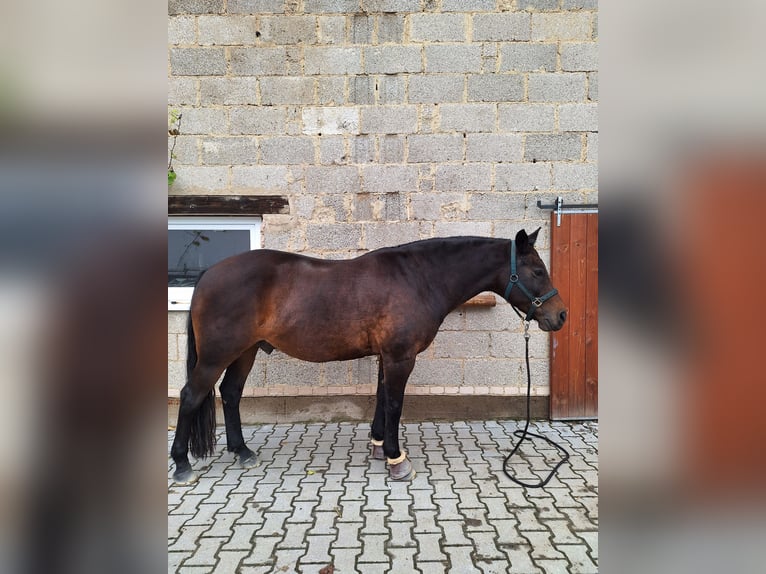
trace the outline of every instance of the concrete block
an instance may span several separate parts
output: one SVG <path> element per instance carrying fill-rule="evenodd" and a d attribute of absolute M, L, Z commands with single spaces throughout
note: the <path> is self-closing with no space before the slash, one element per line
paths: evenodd
<path fill-rule="evenodd" d="M 188 313 L 185 311 L 168 311 L 168 326 L 167 330 L 169 334 L 185 334 L 187 330 Z"/>
<path fill-rule="evenodd" d="M 495 189 L 499 191 L 529 191 L 546 190 L 550 189 L 552 184 L 551 165 L 547 163 L 524 163 L 520 164 L 508 164 L 495 166 Z"/>
<path fill-rule="evenodd" d="M 559 0 L 517 0 L 517 9 L 522 10 L 529 10 L 544 11 L 557 10 L 559 5 Z"/>
<path fill-rule="evenodd" d="M 195 18 L 191 16 L 172 16 L 168 18 L 168 26 L 167 30 L 168 38 L 168 44 L 172 45 L 187 44 L 194 44 L 196 41 L 196 31 Z"/>
<path fill-rule="evenodd" d="M 344 138 L 340 136 L 335 137 L 331 136 L 327 137 L 323 136 L 320 140 L 320 163 L 324 165 L 339 165 L 347 163 L 347 158 L 345 150 L 345 145 Z"/>
<path fill-rule="evenodd" d="M 345 102 L 345 77 L 341 76 L 324 76 L 318 78 L 317 97 L 317 103 L 321 105 L 343 105 Z"/>
<path fill-rule="evenodd" d="M 491 166 L 483 164 L 466 164 L 462 165 L 437 165 L 435 187 L 440 191 L 479 191 L 491 189 Z"/>
<path fill-rule="evenodd" d="M 377 16 L 378 29 L 377 34 L 377 41 L 379 44 L 390 43 L 402 43 L 404 38 L 404 16 L 400 14 L 382 14 Z"/>
<path fill-rule="evenodd" d="M 260 146 L 261 150 L 261 162 L 264 164 L 313 164 L 315 156 L 313 138 L 306 137 L 284 136 L 279 136 L 275 137 L 267 137 L 261 138 Z"/>
<path fill-rule="evenodd" d="M 492 222 L 499 220 L 522 220 L 525 213 L 525 205 L 524 198 L 516 194 L 500 193 L 493 192 L 491 193 L 476 193 L 470 195 L 470 209 L 467 214 L 467 219 L 471 220 Z"/>
<path fill-rule="evenodd" d="M 305 52 L 305 73 L 311 75 L 315 74 L 334 75 L 349 75 L 358 74 L 362 72 L 361 57 L 361 49 L 357 47 L 336 47 L 306 47 Z"/>
<path fill-rule="evenodd" d="M 342 250 L 359 249 L 361 246 L 361 225 L 357 224 L 335 223 L 329 224 L 308 224 L 306 231 L 306 235 L 309 248 L 316 251 L 331 250 L 335 251 Z"/>
<path fill-rule="evenodd" d="M 554 43 L 512 43 L 501 45 L 500 53 L 500 71 L 555 71 L 557 66 L 557 45 Z"/>
<path fill-rule="evenodd" d="M 492 236 L 492 221 L 437 221 L 434 226 L 434 236 L 439 237 L 464 236 Z"/>
<path fill-rule="evenodd" d="M 434 348 L 434 357 L 439 358 L 464 358 L 489 357 L 490 339 L 490 334 L 486 332 L 478 332 L 441 331 L 437 335 L 432 344 Z"/>
<path fill-rule="evenodd" d="M 562 104 L 559 108 L 559 127 L 561 131 L 589 131 L 593 132 L 598 131 L 598 105 L 594 103 L 589 104 Z"/>
<path fill-rule="evenodd" d="M 403 222 L 382 223 L 368 223 L 364 224 L 365 238 L 365 243 L 364 247 L 370 250 L 384 247 L 397 245 L 414 241 L 420 239 L 419 230 L 419 226 L 417 222 Z"/>
<path fill-rule="evenodd" d="M 584 73 L 575 72 L 573 73 L 531 73 L 528 77 L 528 98 L 530 102 L 566 102 L 581 101 L 585 99 L 586 91 L 586 77 Z"/>
<path fill-rule="evenodd" d="M 555 106 L 546 104 L 500 104 L 498 107 L 499 127 L 500 131 L 509 132 L 538 132 L 553 131 L 555 128 Z"/>
<path fill-rule="evenodd" d="M 175 147 L 173 154 L 175 157 L 175 161 L 174 165 L 183 164 L 192 165 L 196 165 L 199 163 L 198 158 L 198 138 L 194 136 L 185 135 L 181 135 L 176 138 Z"/>
<path fill-rule="evenodd" d="M 304 11 L 308 13 L 353 13 L 357 11 L 359 7 L 359 0 L 304 0 Z"/>
<path fill-rule="evenodd" d="M 597 189 L 598 185 L 598 172 L 596 164 L 590 163 L 554 163 L 553 168 L 554 188 L 561 190 L 574 190 Z"/>
<path fill-rule="evenodd" d="M 222 13 L 224 10 L 224 4 L 223 0 L 168 0 L 168 15 L 185 14 L 207 14 Z"/>
<path fill-rule="evenodd" d="M 171 74 L 177 76 L 200 76 L 223 75 L 226 73 L 226 64 L 224 48 L 171 48 L 170 60 L 171 64 Z"/>
<path fill-rule="evenodd" d="M 267 105 L 292 104 L 308 104 L 313 103 L 314 89 L 314 80 L 311 78 L 299 77 L 263 77 L 260 81 L 262 104 Z"/>
<path fill-rule="evenodd" d="M 402 76 L 386 75 L 377 78 L 377 92 L 379 104 L 397 104 L 404 103 L 405 99 L 405 78 Z"/>
<path fill-rule="evenodd" d="M 477 14 L 473 15 L 473 41 L 519 41 L 530 40 L 531 28 L 530 30 L 531 17 L 529 13 L 509 12 L 504 13 L 482 14 Z"/>
<path fill-rule="evenodd" d="M 321 367 L 317 364 L 287 358 L 276 360 L 268 360 L 265 364 L 267 385 L 280 385 L 300 386 L 317 385 L 321 384 Z"/>
<path fill-rule="evenodd" d="M 361 133 L 404 134 L 417 132 L 417 106 L 399 106 L 388 105 L 361 109 Z"/>
<path fill-rule="evenodd" d="M 255 191 L 273 191 L 284 192 L 287 185 L 287 168 L 283 166 L 235 166 L 232 167 L 232 188 L 245 188 Z"/>
<path fill-rule="evenodd" d="M 589 42 L 585 43 L 562 43 L 561 48 L 561 63 L 563 71 L 593 71 L 598 70 L 598 63 L 599 59 L 598 52 L 598 44 L 594 42 Z"/>
<path fill-rule="evenodd" d="M 418 171 L 416 166 L 402 165 L 366 165 L 362 169 L 363 188 L 365 192 L 376 193 L 386 193 L 406 191 L 417 191 L 418 187 Z"/>
<path fill-rule="evenodd" d="M 489 132 L 494 131 L 496 110 L 495 104 L 485 104 L 478 103 L 474 104 L 445 104 L 440 106 L 440 131 L 479 132 Z"/>
<path fill-rule="evenodd" d="M 408 73 L 416 73 L 422 71 L 422 65 L 420 48 L 416 46 L 389 46 L 384 46 L 364 47 L 364 69 L 366 73 L 383 74 Z"/>
<path fill-rule="evenodd" d="M 358 193 L 360 190 L 360 181 L 358 171 L 356 167 L 346 166 L 334 166 L 330 167 L 307 167 L 305 176 L 307 193 L 311 194 L 328 193 Z"/>
<path fill-rule="evenodd" d="M 230 50 L 230 57 L 231 73 L 236 76 L 267 76 L 284 75 L 288 73 L 287 58 L 286 48 L 282 47 L 232 47 Z"/>
<path fill-rule="evenodd" d="M 285 0 L 228 0 L 226 11 L 230 14 L 253 14 L 276 13 L 284 13 L 285 5 Z"/>
<path fill-rule="evenodd" d="M 521 362 L 517 360 L 505 359 L 495 359 L 491 360 L 483 359 L 467 359 L 465 362 L 465 384 L 472 386 L 502 386 L 518 384 L 521 377 Z"/>
<path fill-rule="evenodd" d="M 505 74 L 481 74 L 481 75 L 468 75 L 468 101 L 500 102 L 509 101 L 520 101 L 524 99 L 524 79 L 522 75 L 518 74 L 509 75 Z"/>
<path fill-rule="evenodd" d="M 303 134 L 318 135 L 359 134 L 360 116 L 360 110 L 356 107 L 308 107 L 302 109 L 303 130 Z"/>
<path fill-rule="evenodd" d="M 411 163 L 426 162 L 443 162 L 463 159 L 463 137 L 458 134 L 454 135 L 411 135 L 407 137 L 409 151 L 407 160 Z"/>
<path fill-rule="evenodd" d="M 375 161 L 375 141 L 374 136 L 365 135 L 353 138 L 350 148 L 351 150 L 351 163 L 364 164 Z"/>
<path fill-rule="evenodd" d="M 466 16 L 462 14 L 426 13 L 411 14 L 408 18 L 410 34 L 410 41 L 415 42 L 463 42 L 466 38 Z"/>
<path fill-rule="evenodd" d="M 402 163 L 404 159 L 405 136 L 387 135 L 379 136 L 379 141 L 380 163 Z"/>
<path fill-rule="evenodd" d="M 596 10 L 598 7 L 598 0 L 562 0 L 562 10 Z"/>
<path fill-rule="evenodd" d="M 196 86 L 197 82 L 196 78 L 186 77 L 168 77 L 168 105 L 195 105 L 197 102 L 197 91 Z"/>
<path fill-rule="evenodd" d="M 489 161 L 494 162 L 517 162 L 522 160 L 522 136 L 518 134 L 495 134 L 473 133 L 466 136 L 466 157 L 467 161 L 485 162 Z"/>
<path fill-rule="evenodd" d="M 420 10 L 420 0 L 361 0 L 361 7 L 363 11 L 370 12 L 394 13 L 397 12 L 416 12 Z"/>
<path fill-rule="evenodd" d="M 286 118 L 287 116 L 285 108 L 273 107 L 266 107 L 246 106 L 244 107 L 233 107 L 230 111 L 230 129 L 232 134 L 250 134 L 254 135 L 273 134 L 283 134 L 286 130 Z"/>
<path fill-rule="evenodd" d="M 173 192 L 179 194 L 204 193 L 221 193 L 225 192 L 228 186 L 228 180 L 229 168 L 226 166 L 188 166 L 180 165 L 174 168 L 177 174 L 177 178 L 173 186 Z"/>
<path fill-rule="evenodd" d="M 316 44 L 316 18 L 313 16 L 274 15 L 261 17 L 260 24 L 261 42 L 287 45 L 304 44 Z"/>
<path fill-rule="evenodd" d="M 225 134 L 228 132 L 226 112 L 224 109 L 216 108 L 193 108 L 189 107 L 178 109 L 182 115 L 181 120 L 181 130 L 182 134 Z"/>
<path fill-rule="evenodd" d="M 253 77 L 246 77 L 242 78 L 200 78 L 200 100 L 202 105 L 211 104 L 236 105 L 237 104 L 257 104 L 257 78 Z"/>
<path fill-rule="evenodd" d="M 221 164 L 225 165 L 246 164 L 253 164 L 257 163 L 257 157 L 258 147 L 255 139 L 251 137 L 227 137 L 223 138 L 211 138 L 202 140 L 202 161 L 206 164 Z"/>
<path fill-rule="evenodd" d="M 567 133 L 565 134 L 549 134 L 551 135 L 535 134 L 526 136 L 524 160 L 528 161 L 544 161 L 581 160 L 582 137 L 576 133 Z"/>
<path fill-rule="evenodd" d="M 319 35 L 318 42 L 321 44 L 341 44 L 345 42 L 345 36 L 346 20 L 345 16 L 339 15 L 335 16 L 321 16 L 318 18 L 319 24 Z"/>
<path fill-rule="evenodd" d="M 462 219 L 465 209 L 465 193 L 430 192 L 428 193 L 414 193 L 410 195 L 410 218 L 415 220 L 436 221 L 438 226 L 438 221 L 448 214 L 453 215 L 459 215 Z"/>
<path fill-rule="evenodd" d="M 588 12 L 558 12 L 554 13 L 535 13 L 531 15 L 532 40 L 564 41 L 569 40 L 586 40 L 591 38 L 591 25 L 593 18 L 592 14 Z"/>
<path fill-rule="evenodd" d="M 424 357 L 420 357 L 417 361 L 408 381 L 409 384 L 420 386 L 457 386 L 463 384 L 463 361 L 459 359 L 428 359 Z"/>
<path fill-rule="evenodd" d="M 256 16 L 222 16 L 212 15 L 210 16 L 199 16 L 197 20 L 199 45 L 231 45 L 254 44 L 256 40 Z"/>
<path fill-rule="evenodd" d="M 464 84 L 463 76 L 459 75 L 449 75 L 439 74 L 437 75 L 414 75 L 410 77 L 408 99 L 409 103 L 428 103 L 451 102 L 460 102 L 463 98 Z"/>
<path fill-rule="evenodd" d="M 588 78 L 588 99 L 592 101 L 598 101 L 598 72 L 592 72 L 587 74 Z"/>
<path fill-rule="evenodd" d="M 454 11 L 459 12 L 490 11 L 494 11 L 496 6 L 496 0 L 442 0 L 442 11 L 446 12 L 450 12 Z"/>
<path fill-rule="evenodd" d="M 373 76 L 361 75 L 348 77 L 349 83 L 349 103 L 364 105 L 375 104 L 376 85 L 376 81 Z"/>
<path fill-rule="evenodd" d="M 598 133 L 588 133 L 587 136 L 587 161 L 597 163 L 598 161 Z"/>
<path fill-rule="evenodd" d="M 451 72 L 455 73 L 480 72 L 482 63 L 482 50 L 481 45 L 426 45 L 424 49 L 425 51 L 425 72 Z"/>
<path fill-rule="evenodd" d="M 351 17 L 350 40 L 352 44 L 372 44 L 374 29 L 374 17 L 366 14 L 355 14 Z"/>

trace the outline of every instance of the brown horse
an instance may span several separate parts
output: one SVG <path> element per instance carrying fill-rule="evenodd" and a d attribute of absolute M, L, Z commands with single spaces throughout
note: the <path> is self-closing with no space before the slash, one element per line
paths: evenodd
<path fill-rule="evenodd" d="M 233 256 L 211 267 L 198 281 L 191 303 L 188 332 L 187 382 L 182 391 L 176 433 L 171 453 L 176 466 L 174 481 L 185 484 L 196 479 L 187 455 L 189 448 L 196 458 L 213 453 L 215 434 L 214 384 L 225 370 L 221 388 L 228 451 L 236 453 L 245 468 L 255 463 L 255 454 L 245 445 L 241 429 L 239 404 L 244 384 L 259 348 L 269 353 L 275 348 L 295 358 L 315 362 L 348 360 L 376 354 L 379 358 L 377 402 L 371 429 L 374 458 L 387 458 L 392 479 L 408 479 L 412 472 L 411 464 L 399 447 L 398 431 L 406 382 L 414 366 L 417 355 L 429 346 L 448 313 L 482 291 L 494 291 L 537 322 L 543 331 L 559 330 L 566 320 L 566 311 L 534 246 L 539 229 L 529 235 L 521 229 L 514 241 L 479 237 L 436 238 L 375 250 L 351 260 L 329 261 L 273 250 L 256 250 Z"/>

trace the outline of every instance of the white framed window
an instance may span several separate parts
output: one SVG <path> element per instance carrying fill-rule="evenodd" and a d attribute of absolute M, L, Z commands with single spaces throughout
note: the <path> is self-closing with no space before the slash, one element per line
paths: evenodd
<path fill-rule="evenodd" d="M 261 247 L 261 217 L 226 217 L 176 216 L 168 217 L 168 310 L 189 310 L 194 286 L 200 274 L 214 264 L 230 256 Z"/>

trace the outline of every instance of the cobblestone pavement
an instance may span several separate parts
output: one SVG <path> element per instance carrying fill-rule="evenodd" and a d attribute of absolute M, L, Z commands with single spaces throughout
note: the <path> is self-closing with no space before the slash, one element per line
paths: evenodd
<path fill-rule="evenodd" d="M 402 442 L 418 475 L 410 482 L 389 482 L 385 462 L 369 458 L 369 424 L 354 423 L 261 425 L 243 428 L 248 445 L 260 456 L 257 468 L 240 469 L 232 454 L 225 452 L 225 440 L 219 428 L 218 455 L 192 464 L 201 476 L 196 485 L 178 486 L 171 484 L 172 465 L 169 460 L 168 529 L 168 572 L 197 573 L 374 573 L 588 573 L 597 572 L 598 555 L 597 456 L 597 423 L 533 423 L 529 429 L 562 442 L 572 456 L 545 489 L 526 489 L 511 482 L 502 472 L 503 459 L 517 439 L 512 434 L 524 423 L 513 421 L 485 422 L 411 423 L 403 425 Z M 525 442 L 520 451 L 523 458 L 512 466 L 520 478 L 544 475 L 557 459 L 556 451 L 538 439 L 534 445 Z"/>

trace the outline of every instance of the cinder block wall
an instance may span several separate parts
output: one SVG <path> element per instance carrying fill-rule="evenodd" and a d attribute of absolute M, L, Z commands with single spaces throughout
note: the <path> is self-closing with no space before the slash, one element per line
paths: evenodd
<path fill-rule="evenodd" d="M 547 263 L 549 256 L 549 215 L 535 207 L 538 198 L 549 204 L 559 194 L 568 202 L 597 202 L 597 0 L 169 0 L 169 105 L 184 115 L 174 163 L 178 177 L 171 194 L 282 194 L 289 198 L 290 214 L 263 217 L 263 246 L 331 258 L 349 258 L 371 249 L 428 237 L 470 234 L 511 238 L 518 229 L 543 227 L 538 247 Z M 420 356 L 408 388 L 410 394 L 523 394 L 523 343 L 517 318 L 502 301 L 494 308 L 461 308 L 449 316 L 432 346 Z M 278 353 L 257 360 L 244 395 L 373 394 L 378 370 L 374 359 L 319 365 L 299 362 Z M 175 396 L 184 383 L 185 313 L 170 313 L 168 330 L 169 394 Z M 531 342 L 535 394 L 548 395 L 548 336 L 535 328 Z"/>

